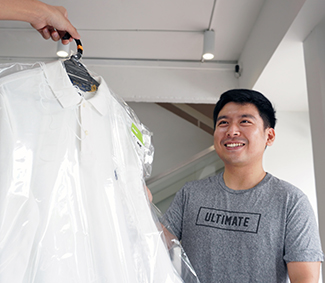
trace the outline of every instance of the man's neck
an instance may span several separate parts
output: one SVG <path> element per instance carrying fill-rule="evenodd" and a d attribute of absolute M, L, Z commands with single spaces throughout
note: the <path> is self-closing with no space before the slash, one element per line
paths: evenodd
<path fill-rule="evenodd" d="M 226 186 L 234 190 L 246 190 L 254 187 L 259 183 L 262 181 L 266 174 L 266 173 L 262 167 L 256 168 L 255 168 L 235 167 L 227 168 L 227 166 L 226 165 L 223 177 L 225 182 Z"/>

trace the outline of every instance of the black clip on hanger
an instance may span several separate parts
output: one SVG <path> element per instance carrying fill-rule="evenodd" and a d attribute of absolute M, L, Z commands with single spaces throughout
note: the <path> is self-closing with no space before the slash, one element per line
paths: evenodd
<path fill-rule="evenodd" d="M 99 84 L 89 73 L 83 64 L 78 61 L 82 58 L 83 48 L 81 42 L 79 39 L 75 39 L 75 41 L 77 45 L 77 53 L 71 56 L 70 59 L 64 61 L 65 68 L 68 75 L 72 83 L 77 86 L 83 91 L 88 92 L 92 92 L 97 90 L 99 85 Z M 63 37 L 62 39 L 68 39 L 72 36 L 67 32 Z"/>

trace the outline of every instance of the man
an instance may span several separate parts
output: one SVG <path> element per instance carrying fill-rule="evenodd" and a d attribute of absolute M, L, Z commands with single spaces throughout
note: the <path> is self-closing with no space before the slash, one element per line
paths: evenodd
<path fill-rule="evenodd" d="M 215 125 L 214 144 L 216 152 L 224 162 L 225 168 L 223 173 L 203 180 L 187 183 L 176 195 L 165 215 L 165 219 L 176 236 L 182 241 L 182 245 L 202 283 L 231 282 L 287 282 L 289 276 L 291 282 L 318 282 L 320 267 L 323 256 L 317 226 L 312 208 L 306 196 L 298 189 L 264 171 L 262 161 L 265 148 L 272 145 L 275 139 L 275 112 L 269 100 L 260 93 L 252 90 L 236 89 L 223 93 L 214 110 L 214 121 Z"/>

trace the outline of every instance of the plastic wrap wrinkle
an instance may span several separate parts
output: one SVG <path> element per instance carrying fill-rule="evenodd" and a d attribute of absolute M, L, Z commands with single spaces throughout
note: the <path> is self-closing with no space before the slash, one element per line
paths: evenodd
<path fill-rule="evenodd" d="M 96 93 L 83 93 L 71 83 L 60 61 L 49 63 L 0 65 L 0 257 L 0 282 L 21 283 L 43 283 L 60 282 L 93 283 L 114 282 L 122 283 L 199 282 L 182 280 L 184 269 L 177 271 L 166 245 L 162 232 L 157 226 L 159 219 L 151 210 L 145 190 L 144 179 L 150 175 L 154 152 L 151 142 L 151 132 L 139 120 L 131 108 L 120 98 L 111 92 L 102 78 L 98 77 L 100 85 Z"/>

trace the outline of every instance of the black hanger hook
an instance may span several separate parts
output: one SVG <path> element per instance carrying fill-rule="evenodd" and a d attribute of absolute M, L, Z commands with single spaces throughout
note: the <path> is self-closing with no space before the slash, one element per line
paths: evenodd
<path fill-rule="evenodd" d="M 75 39 L 75 41 L 77 45 L 77 55 L 76 53 L 77 59 L 80 59 L 82 56 L 83 52 L 83 48 L 80 40 L 79 39 Z M 62 38 L 63 40 L 67 40 L 71 38 L 71 36 L 67 31 L 66 33 Z"/>

